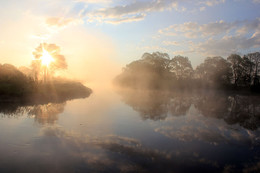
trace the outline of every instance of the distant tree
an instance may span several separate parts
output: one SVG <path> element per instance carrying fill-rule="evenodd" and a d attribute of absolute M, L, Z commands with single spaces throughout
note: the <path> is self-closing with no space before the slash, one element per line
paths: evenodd
<path fill-rule="evenodd" d="M 231 63 L 233 82 L 235 86 L 239 86 L 238 85 L 239 80 L 241 80 L 243 72 L 243 59 L 241 58 L 242 57 L 236 54 L 232 54 L 227 58 L 228 62 L 230 62 Z"/>
<path fill-rule="evenodd" d="M 247 55 L 247 56 L 253 64 L 253 70 L 252 70 L 254 81 L 253 80 L 255 86 L 257 82 L 258 85 L 259 82 L 258 75 L 260 63 L 260 53 L 258 52 L 254 52 L 256 53 L 251 53 Z"/>
<path fill-rule="evenodd" d="M 117 75 L 116 80 L 120 85 L 127 86 L 137 87 L 154 88 L 159 88 L 166 87 L 171 80 L 175 77 L 173 74 L 169 73 L 169 55 L 165 53 L 156 52 L 151 54 L 149 53 L 144 53 L 140 60 L 133 61 L 124 68 L 123 67 L 123 71 L 118 77 Z"/>
<path fill-rule="evenodd" d="M 230 87 L 232 83 L 236 86 L 249 86 L 254 85 L 251 89 L 255 91 L 260 91 L 259 79 L 260 53 L 258 52 L 246 55 L 242 57 L 236 54 L 232 54 L 226 59 L 219 56 L 206 58 L 202 64 L 201 64 L 194 70 L 188 58 L 189 57 L 177 56 L 171 59 L 167 53 L 153 52 L 155 53 L 144 53 L 141 59 L 132 62 L 126 66 L 121 74 L 116 77 L 115 81 L 122 86 L 134 87 L 155 88 L 159 89 L 163 88 L 168 89 L 186 88 L 190 89 L 196 87 Z"/>
<path fill-rule="evenodd" d="M 254 65 L 246 55 L 245 54 L 242 58 L 241 67 L 242 68 L 241 81 L 239 81 L 239 85 L 244 86 L 250 86 L 251 84 L 253 74 L 252 70 L 253 72 L 253 67 Z"/>
<path fill-rule="evenodd" d="M 142 60 L 146 63 L 147 63 L 153 66 L 154 70 L 157 70 L 155 71 L 161 74 L 159 75 L 163 75 L 163 73 L 168 72 L 169 64 L 170 59 L 168 54 L 167 53 L 155 52 L 151 54 L 149 53 L 144 53 L 141 59 Z"/>
<path fill-rule="evenodd" d="M 180 56 L 176 56 L 172 59 L 171 59 L 169 64 L 170 72 L 172 72 L 176 74 L 178 80 L 179 79 L 189 79 L 191 78 L 193 73 L 193 69 L 191 63 L 187 57 Z"/>
<path fill-rule="evenodd" d="M 211 86 L 221 86 L 230 84 L 232 76 L 232 71 L 230 63 L 228 61 L 221 57 L 209 57 L 205 59 L 204 63 L 200 64 L 196 69 L 196 73 L 203 82 L 205 82 Z"/>

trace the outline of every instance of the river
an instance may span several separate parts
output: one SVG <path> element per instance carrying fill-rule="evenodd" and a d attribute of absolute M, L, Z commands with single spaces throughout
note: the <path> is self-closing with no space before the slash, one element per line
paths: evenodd
<path fill-rule="evenodd" d="M 43 105 L 21 106 L 12 104 L 0 106 L 0 172 L 255 172 L 260 170 L 260 96 L 249 96 L 234 94 L 230 95 L 225 93 L 207 92 L 199 93 L 151 91 L 119 90 L 98 87 L 93 89 L 93 93 L 88 98 L 71 100 L 63 103 L 51 103 Z"/>

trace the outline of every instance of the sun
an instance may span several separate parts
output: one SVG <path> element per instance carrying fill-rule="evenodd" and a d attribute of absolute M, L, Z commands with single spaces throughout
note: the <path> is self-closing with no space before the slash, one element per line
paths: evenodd
<path fill-rule="evenodd" d="M 48 51 L 46 51 L 43 47 L 43 52 L 41 58 L 40 57 L 42 65 L 47 66 L 48 67 L 50 63 L 54 61 L 53 57 L 50 55 Z"/>

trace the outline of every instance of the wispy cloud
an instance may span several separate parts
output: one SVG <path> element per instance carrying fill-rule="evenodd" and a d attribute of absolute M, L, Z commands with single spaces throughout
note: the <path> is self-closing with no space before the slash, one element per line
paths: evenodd
<path fill-rule="evenodd" d="M 260 34 L 257 34 L 250 38 L 238 36 L 228 36 L 218 40 L 216 39 L 210 39 L 204 42 L 197 44 L 197 47 L 195 43 L 194 45 L 194 49 L 197 49 L 197 51 L 204 54 L 205 55 L 209 56 L 224 55 L 228 55 L 232 53 L 238 53 L 239 51 L 246 50 L 252 48 L 259 47 L 260 45 Z"/>
<path fill-rule="evenodd" d="M 163 41 L 163 44 L 168 46 L 171 45 L 176 46 L 180 45 L 180 43 L 176 41 Z"/>
<path fill-rule="evenodd" d="M 132 16 L 124 17 L 116 19 L 114 19 L 106 21 L 107 23 L 116 24 L 125 23 L 139 21 L 143 20 L 145 18 L 146 14 L 138 14 L 140 15 Z"/>
<path fill-rule="evenodd" d="M 47 26 L 52 27 L 62 28 L 67 26 L 71 24 L 76 24 L 80 23 L 81 20 L 79 19 L 72 18 L 56 17 L 48 17 L 46 20 L 46 22 Z"/>
<path fill-rule="evenodd" d="M 198 3 L 209 6 L 213 6 L 223 3 L 225 3 L 225 0 L 205 0 L 201 1 Z"/>
<path fill-rule="evenodd" d="M 200 36 L 215 36 L 220 34 L 227 33 L 233 29 L 237 28 L 237 27 L 241 28 L 241 22 L 228 23 L 221 20 L 219 21 L 213 22 L 207 24 L 203 24 L 201 25 L 196 22 L 188 22 L 181 24 L 175 24 L 163 29 L 159 30 L 159 33 L 162 34 L 169 36 L 176 36 L 181 34 L 185 36 L 187 38 L 196 38 Z M 242 25 L 243 28 L 247 22 L 246 20 Z M 254 21 L 251 23 L 253 23 L 258 21 Z"/>
<path fill-rule="evenodd" d="M 97 4 L 104 3 L 105 4 L 110 3 L 113 1 L 111 0 L 74 0 L 74 2 L 82 2 L 92 4 Z"/>
<path fill-rule="evenodd" d="M 177 38 L 184 40 L 188 39 L 192 42 L 188 43 L 191 45 L 193 51 L 199 52 L 208 55 L 227 55 L 231 53 L 237 53 L 237 52 L 260 46 L 260 19 L 250 20 L 252 21 L 247 20 L 231 22 L 226 22 L 222 20 L 214 22 L 204 24 L 200 24 L 196 22 L 188 22 L 181 24 L 175 24 L 163 29 L 158 30 L 159 34 L 166 36 L 173 39 Z M 165 41 L 162 42 L 165 44 Z"/>
<path fill-rule="evenodd" d="M 260 3 L 260 0 L 253 0 L 253 3 Z"/>
<path fill-rule="evenodd" d="M 129 4 L 125 5 L 118 5 L 113 7 L 103 8 L 96 10 L 86 14 L 88 15 L 89 21 L 93 21 L 96 20 L 100 22 L 102 22 L 116 24 L 124 22 L 130 22 L 143 20 L 146 15 L 151 12 L 158 12 L 166 10 L 172 10 L 173 8 L 177 9 L 177 1 L 165 0 L 157 0 L 153 1 L 135 1 Z"/>

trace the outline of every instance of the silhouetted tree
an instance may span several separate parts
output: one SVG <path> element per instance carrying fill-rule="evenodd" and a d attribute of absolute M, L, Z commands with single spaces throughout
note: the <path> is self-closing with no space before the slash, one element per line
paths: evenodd
<path fill-rule="evenodd" d="M 254 80 L 253 83 L 254 85 L 258 85 L 259 83 L 258 74 L 260 62 L 260 53 L 258 52 L 254 52 L 256 53 L 251 53 L 247 55 L 251 61 L 254 65 L 253 68 L 254 66 L 252 73 L 253 71 L 253 76 Z"/>
<path fill-rule="evenodd" d="M 232 70 L 228 61 L 221 57 L 209 57 L 205 59 L 204 63 L 200 64 L 196 69 L 196 72 L 201 80 L 201 82 L 206 82 L 209 86 L 213 87 L 216 86 L 221 87 L 219 86 L 224 86 L 229 85 L 232 77 Z"/>
<path fill-rule="evenodd" d="M 231 64 L 232 71 L 233 75 L 232 76 L 233 78 L 233 82 L 235 86 L 239 86 L 238 85 L 239 80 L 241 80 L 243 72 L 243 59 L 241 58 L 242 57 L 236 54 L 231 54 L 227 59 Z"/>
<path fill-rule="evenodd" d="M 21 96 L 28 93 L 32 91 L 32 89 L 33 85 L 30 82 L 29 78 L 28 78 L 14 66 L 9 64 L 0 65 L 0 94 L 1 96 L 6 95 Z"/>
<path fill-rule="evenodd" d="M 141 59 L 139 60 L 134 61 L 129 64 L 124 68 L 123 67 L 123 72 L 118 76 L 117 76 L 115 81 L 121 85 L 124 86 L 140 88 L 148 88 L 155 89 L 162 88 L 166 86 L 168 86 L 169 81 L 170 81 L 175 78 L 175 74 L 173 74 L 169 73 L 169 55 L 164 53 L 156 52 L 151 54 L 149 53 L 144 53 Z"/>
<path fill-rule="evenodd" d="M 151 54 L 149 53 L 144 53 L 141 59 L 145 60 L 148 63 L 150 63 L 157 66 L 158 69 L 168 69 L 169 67 L 169 62 L 170 58 L 168 54 L 167 53 L 155 52 Z"/>
<path fill-rule="evenodd" d="M 189 79 L 191 78 L 193 73 L 193 69 L 191 63 L 188 58 L 188 57 L 179 56 L 175 56 L 174 58 L 170 60 L 169 66 L 170 68 L 170 72 L 172 72 L 176 74 L 177 79 Z"/>
<path fill-rule="evenodd" d="M 254 63 L 247 57 L 249 56 L 244 55 L 242 59 L 242 69 L 241 80 L 242 80 L 240 85 L 243 86 L 250 86 L 252 81 L 253 75 L 253 69 Z"/>
<path fill-rule="evenodd" d="M 194 71 L 188 57 L 176 56 L 172 59 L 170 59 L 169 54 L 157 52 L 154 53 L 144 53 L 141 59 L 133 62 L 127 65 L 126 66 L 121 74 L 117 76 L 115 80 L 118 85 L 137 88 L 163 89 L 189 89 L 197 87 L 214 87 L 223 87 L 227 88 L 232 86 L 233 83 L 237 87 L 252 87 L 252 90 L 257 91 L 260 89 L 259 82 L 259 75 L 260 53 L 258 52 L 246 55 L 242 57 L 236 54 L 232 54 L 226 59 L 219 57 L 209 57 L 205 59 L 203 63 L 198 66 Z"/>

